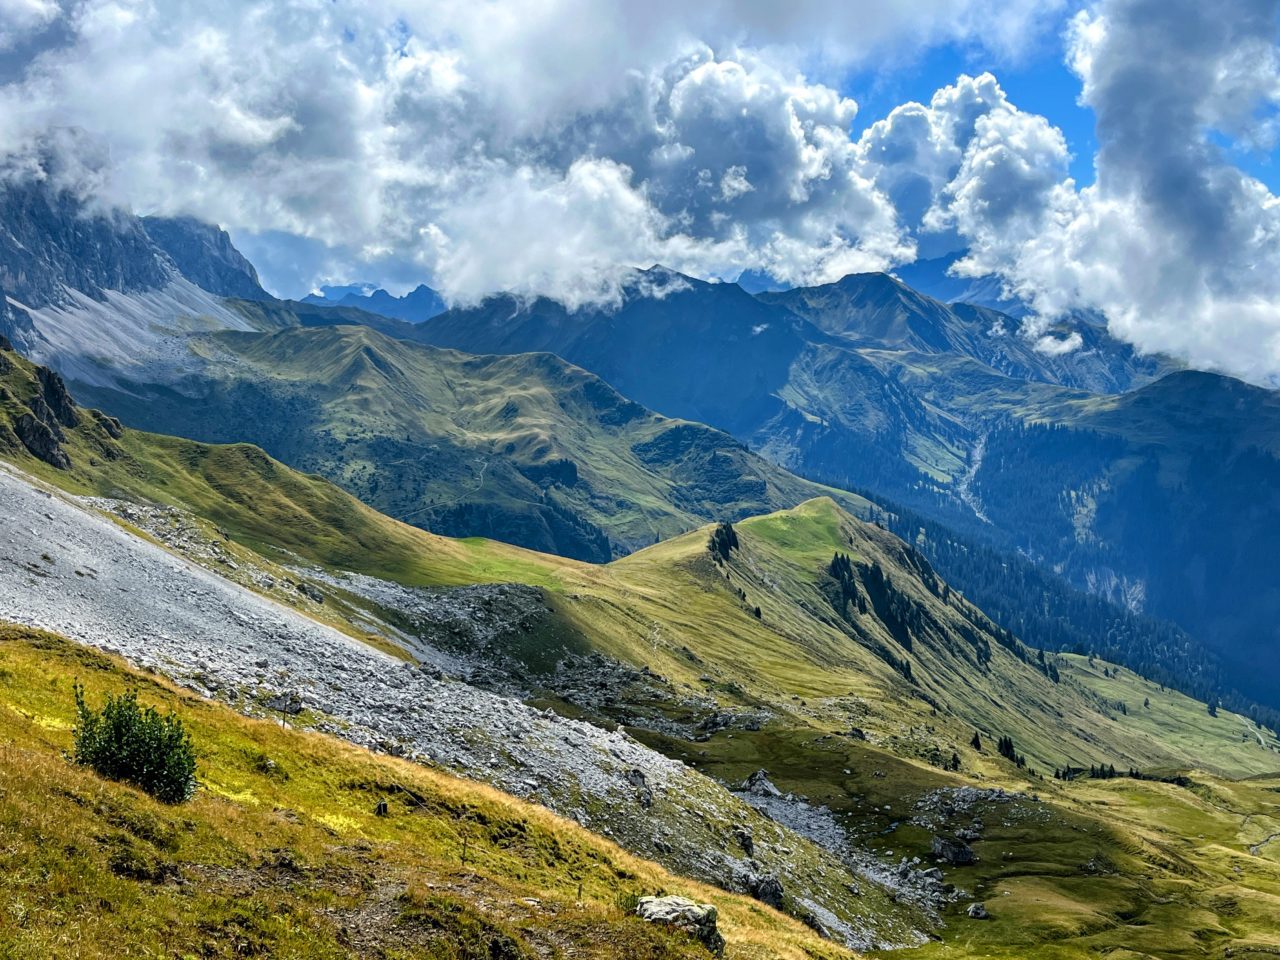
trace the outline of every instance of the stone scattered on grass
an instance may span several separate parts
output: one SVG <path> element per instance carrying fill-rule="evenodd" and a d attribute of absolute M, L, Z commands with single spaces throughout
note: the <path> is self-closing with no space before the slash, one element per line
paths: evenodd
<path fill-rule="evenodd" d="M 639 898 L 635 914 L 645 921 L 673 927 L 691 935 L 717 956 L 723 956 L 725 942 L 717 927 L 717 910 L 712 904 L 699 904 L 687 898 L 676 896 L 653 897 L 648 896 Z"/>

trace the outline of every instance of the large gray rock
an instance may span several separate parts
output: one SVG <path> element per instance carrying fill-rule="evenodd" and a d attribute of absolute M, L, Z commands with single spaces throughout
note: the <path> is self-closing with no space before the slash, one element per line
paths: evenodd
<path fill-rule="evenodd" d="M 751 891 L 754 897 L 767 905 L 779 910 L 783 909 L 784 901 L 784 889 L 779 879 L 775 876 L 767 875 L 754 878 L 750 885 Z"/>
<path fill-rule="evenodd" d="M 137 218 L 123 212 L 98 209 L 73 190 L 57 188 L 59 158 L 52 152 L 43 158 L 44 178 L 6 182 L 0 189 L 0 220 L 6 227 L 0 234 L 0 283 L 14 298 L 31 307 L 71 304 L 68 287 L 101 302 L 109 290 L 128 292 L 160 288 L 172 280 L 177 272 L 172 262 L 152 241 Z"/>
<path fill-rule="evenodd" d="M 934 836 L 932 843 L 932 853 L 933 857 L 943 862 L 957 866 L 963 866 L 973 864 L 977 859 L 976 855 L 971 847 L 963 842 Z"/>
<path fill-rule="evenodd" d="M 714 905 L 697 903 L 687 898 L 676 896 L 652 897 L 640 897 L 635 913 L 644 921 L 670 926 L 688 933 L 719 957 L 723 954 L 725 942 L 717 927 L 718 914 Z"/>
<path fill-rule="evenodd" d="M 18 438 L 32 455 L 52 466 L 65 470 L 71 467 L 70 459 L 59 443 L 59 437 L 50 426 L 30 413 L 24 412 L 14 422 L 13 429 Z"/>
<path fill-rule="evenodd" d="M 767 770 L 761 769 L 753 773 L 740 785 L 739 790 L 745 792 L 764 797 L 781 797 L 781 791 L 770 781 Z"/>

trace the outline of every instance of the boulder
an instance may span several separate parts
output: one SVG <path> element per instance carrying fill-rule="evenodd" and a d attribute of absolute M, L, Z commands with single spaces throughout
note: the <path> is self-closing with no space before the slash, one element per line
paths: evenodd
<path fill-rule="evenodd" d="M 975 863 L 977 859 L 973 849 L 963 842 L 934 836 L 932 843 L 932 856 L 937 859 L 949 864 L 957 866 L 963 866 Z"/>
<path fill-rule="evenodd" d="M 266 708 L 291 715 L 299 715 L 303 709 L 303 703 L 301 698 L 298 694 L 289 692 L 282 692 L 266 701 Z"/>
<path fill-rule="evenodd" d="M 626 773 L 626 779 L 636 790 L 636 799 L 641 806 L 647 809 L 653 806 L 654 794 L 643 771 L 637 768 L 633 768 Z"/>
<path fill-rule="evenodd" d="M 980 902 L 971 904 L 966 911 L 968 917 L 972 919 L 982 920 L 991 918 L 984 904 Z"/>
<path fill-rule="evenodd" d="M 752 878 L 751 887 L 752 895 L 761 902 L 776 909 L 782 910 L 784 899 L 784 891 L 781 882 L 773 875 Z"/>
<path fill-rule="evenodd" d="M 676 896 L 659 897 L 647 896 L 639 899 L 635 914 L 645 921 L 672 927 L 688 934 L 701 943 L 716 956 L 723 956 L 725 942 L 717 927 L 718 914 L 715 906 L 708 904 L 699 904 L 687 898 Z"/>
<path fill-rule="evenodd" d="M 316 603 L 321 604 L 325 602 L 324 594 L 310 584 L 305 582 L 299 582 L 296 587 L 298 592 L 308 599 Z"/>
<path fill-rule="evenodd" d="M 748 792 L 758 796 L 775 797 L 781 796 L 781 791 L 770 781 L 766 770 L 761 769 L 753 773 L 740 785 L 739 791 Z"/>

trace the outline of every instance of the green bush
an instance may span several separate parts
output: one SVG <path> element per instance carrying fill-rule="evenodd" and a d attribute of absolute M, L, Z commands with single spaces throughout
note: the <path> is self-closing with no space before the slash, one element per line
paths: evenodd
<path fill-rule="evenodd" d="M 165 803 L 180 803 L 191 798 L 195 788 L 195 756 L 193 743 L 181 720 L 172 714 L 162 715 L 152 706 L 139 707 L 136 691 L 117 696 L 109 695 L 101 710 L 93 710 L 85 703 L 83 687 L 76 683 L 74 690 L 78 721 L 74 730 L 75 762 L 88 766 L 104 777 L 133 784 Z"/>

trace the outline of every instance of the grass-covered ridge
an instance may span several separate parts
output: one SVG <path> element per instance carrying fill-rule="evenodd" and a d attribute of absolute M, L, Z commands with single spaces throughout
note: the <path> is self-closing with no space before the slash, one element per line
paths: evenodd
<path fill-rule="evenodd" d="M 88 397 L 135 425 L 165 433 L 219 442 L 251 441 L 296 468 L 321 474 L 384 513 L 433 530 L 453 534 L 481 532 L 504 541 L 587 560 L 602 561 L 722 516 L 737 518 L 794 504 L 825 491 L 758 457 L 729 435 L 700 424 L 668 419 L 626 399 L 601 379 L 548 353 L 478 357 L 394 339 L 365 326 L 290 327 L 273 333 L 221 333 L 189 342 L 201 365 L 199 377 L 173 390 L 143 385 L 128 393 L 86 391 Z M 862 505 L 858 497 L 839 493 L 850 508 Z"/>
<path fill-rule="evenodd" d="M 623 909 L 634 895 L 662 890 L 717 904 L 730 958 L 838 958 L 850 955 L 760 904 L 672 876 L 559 818 L 487 788 L 315 735 L 249 719 L 126 667 L 118 660 L 37 631 L 0 626 L 0 851 L 0 935 L 6 957 L 164 955 L 309 957 L 424 956 L 488 960 L 492 957 L 706 957 L 690 940 L 644 925 Z M 177 808 L 160 804 L 136 789 L 105 780 L 65 759 L 75 718 L 72 684 L 78 677 L 91 700 L 135 688 L 144 702 L 176 711 L 190 728 L 198 751 L 200 788 L 192 802 Z M 390 816 L 375 815 L 378 800 L 386 800 Z"/>
<path fill-rule="evenodd" d="M 976 864 L 947 870 L 947 879 L 988 903 L 993 921 L 969 921 L 961 903 L 947 907 L 941 943 L 920 949 L 925 954 L 1083 957 L 1124 947 L 1162 958 L 1221 955 L 1222 948 L 1271 950 L 1277 891 L 1276 737 L 1222 709 L 1211 719 L 1204 704 L 1169 694 L 1103 662 L 1055 656 L 1043 662 L 946 585 L 907 544 L 822 498 L 735 524 L 734 546 L 711 550 L 712 526 L 667 540 L 606 566 L 577 563 L 483 541 L 450 541 L 386 519 L 320 479 L 295 473 L 250 447 L 210 447 L 125 431 L 113 439 L 94 416 L 81 410 L 79 425 L 64 430 L 71 466 L 57 470 L 11 444 L 6 458 L 70 489 L 168 501 L 215 522 L 240 543 L 278 557 L 283 547 L 315 563 L 423 585 L 515 580 L 542 585 L 554 628 L 504 636 L 498 667 L 518 666 L 522 685 L 559 710 L 607 724 L 622 722 L 635 737 L 729 785 L 765 766 L 774 782 L 830 809 L 855 843 L 894 863 L 903 856 L 928 857 L 933 836 L 968 825 L 967 817 L 931 825 L 919 822 L 918 805 L 941 791 L 968 786 L 1010 788 L 1029 796 L 973 815 L 986 821 Z M 649 670 L 639 687 L 617 686 L 607 698 L 558 698 L 555 663 L 588 651 Z M 1052 769 L 1065 764 L 1137 766 L 1150 779 L 1054 781 Z M 31 410 L 36 384 L 9 377 L 5 417 Z M 1000 736 L 1010 736 L 1038 777 L 996 753 Z M 237 796 L 246 788 L 239 779 L 222 786 Z"/>
<path fill-rule="evenodd" d="M 590 565 L 483 540 L 442 538 L 383 516 L 321 478 L 298 473 L 248 445 L 213 446 L 105 426 L 100 415 L 78 408 L 59 445 L 70 462 L 61 470 L 35 458 L 7 425 L 30 413 L 44 390 L 37 368 L 6 351 L 5 394 L 0 400 L 0 443 L 14 462 L 71 491 L 175 504 L 213 523 L 242 544 L 268 556 L 291 556 L 334 570 L 350 570 L 420 587 L 515 581 L 548 589 L 559 627 L 550 635 L 537 634 L 534 660 L 555 664 L 559 642 L 651 668 L 668 680 L 672 698 L 706 694 L 729 708 L 765 702 L 824 730 L 881 727 L 887 741 L 914 727 L 932 727 L 932 733 L 912 737 L 912 751 L 958 758 L 978 770 L 990 761 L 967 747 L 974 728 L 989 740 L 1009 734 L 1030 763 L 1044 774 L 1068 762 L 1144 767 L 1181 761 L 1132 719 L 1116 715 L 1097 695 L 1070 679 L 1052 683 L 1046 664 L 941 581 L 922 558 L 890 533 L 857 519 L 826 497 L 737 524 L 742 546 L 717 566 L 707 548 L 708 528 L 670 539 L 607 566 Z M 1231 776 L 1275 770 L 1272 738 L 1248 753 L 1220 753 L 1209 740 L 1189 758 Z M 829 566 L 836 552 L 851 556 L 865 611 L 834 605 Z M 870 717 L 856 718 L 866 708 L 857 704 L 877 704 Z"/>

